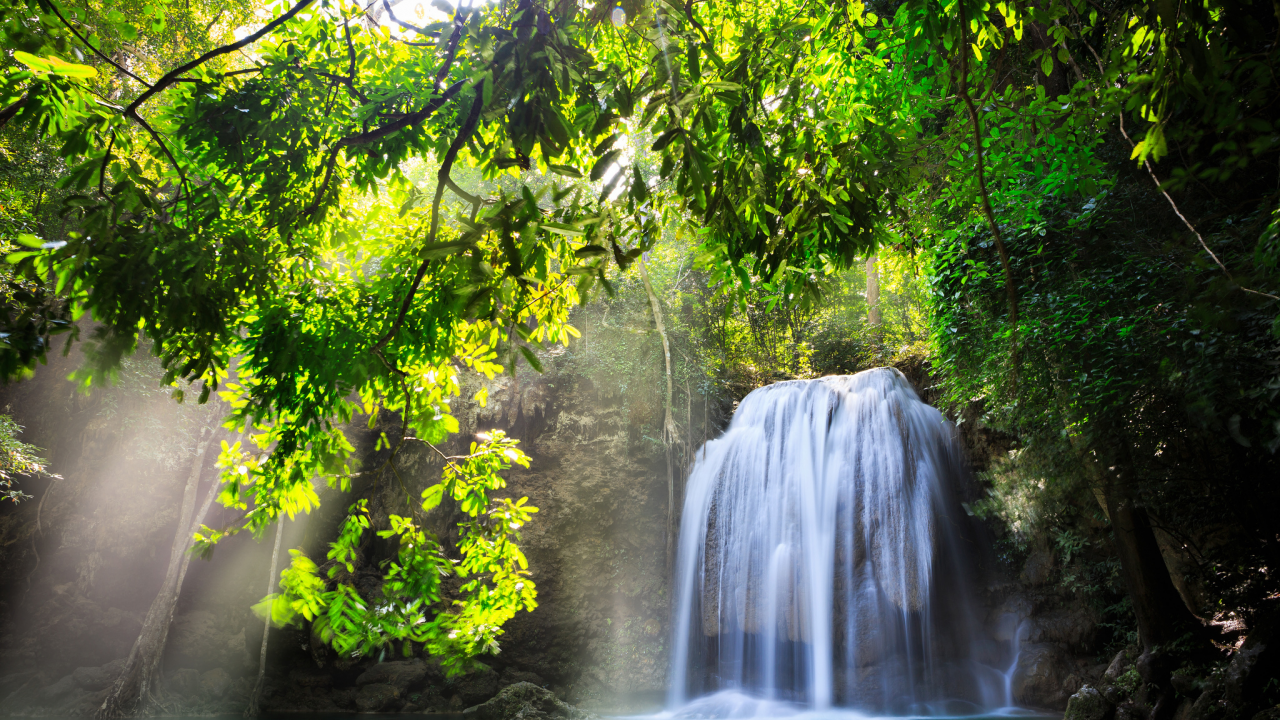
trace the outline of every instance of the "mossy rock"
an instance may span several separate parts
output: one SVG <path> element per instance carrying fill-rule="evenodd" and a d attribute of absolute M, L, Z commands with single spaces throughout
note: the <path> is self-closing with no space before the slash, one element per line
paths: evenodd
<path fill-rule="evenodd" d="M 502 689 L 495 697 L 484 703 L 468 708 L 464 712 L 465 720 L 595 720 L 593 716 L 562 701 L 549 691 L 529 682 L 520 682 Z"/>

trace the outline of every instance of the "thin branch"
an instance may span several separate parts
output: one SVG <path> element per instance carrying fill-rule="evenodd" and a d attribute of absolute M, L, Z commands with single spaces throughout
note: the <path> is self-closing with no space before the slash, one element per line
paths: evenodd
<path fill-rule="evenodd" d="M 100 195 L 106 197 L 106 193 L 104 188 L 106 173 L 116 138 L 116 133 L 114 127 L 110 129 L 111 135 L 107 149 L 102 161 L 100 169 L 100 178 L 98 186 Z"/>
<path fill-rule="evenodd" d="M 140 83 L 145 87 L 151 86 L 144 80 L 114 61 L 103 53 L 85 39 L 65 17 L 61 14 L 56 5 L 52 0 L 42 0 L 66 27 L 80 40 L 82 44 L 89 48 L 95 55 L 115 68 L 121 73 L 131 78 Z"/>
<path fill-rule="evenodd" d="M 288 12 L 272 21 L 256 32 L 234 43 L 216 48 L 187 63 L 167 73 L 128 106 L 125 111 L 126 115 L 136 117 L 138 108 L 153 96 L 166 88 L 187 72 L 219 56 L 233 52 L 252 44 L 290 20 L 302 10 L 313 2 L 313 0 L 299 0 Z"/>
<path fill-rule="evenodd" d="M 179 175 L 181 180 L 182 185 L 186 190 L 187 179 L 185 174 L 175 157 L 163 141 L 159 133 L 138 115 L 135 114 L 131 117 L 150 134 L 154 141 L 158 144 L 170 161 Z M 188 189 L 188 197 L 190 197 L 190 193 Z"/>
<path fill-rule="evenodd" d="M 435 38 L 439 38 L 439 33 L 430 32 L 405 21 L 399 19 L 395 14 L 388 0 L 383 0 L 383 4 L 391 20 L 405 29 L 410 30 L 427 37 Z"/>
<path fill-rule="evenodd" d="M 28 96 L 25 92 L 19 99 L 8 106 L 0 110 L 0 129 L 3 129 L 9 120 L 17 114 L 26 103 L 28 99 Z"/>
<path fill-rule="evenodd" d="M 343 22 L 343 29 L 349 56 L 349 67 L 348 78 L 354 84 L 357 58 L 350 31 L 348 22 Z"/>
<path fill-rule="evenodd" d="M 481 112 L 484 104 L 483 79 L 476 84 L 475 95 L 469 114 L 449 148 L 444 158 L 438 173 L 438 182 L 432 205 L 431 222 L 427 243 L 431 245 L 435 240 L 439 225 L 439 211 L 444 190 L 449 180 L 449 174 L 460 150 L 478 126 Z M 390 341 L 399 330 L 409 309 L 413 298 L 422 281 L 431 262 L 429 258 L 423 260 L 416 273 L 391 329 L 376 343 L 373 349 L 378 352 Z"/>
<path fill-rule="evenodd" d="M 1181 211 L 1175 201 L 1165 189 L 1155 173 L 1152 165 L 1148 159 L 1144 158 L 1143 163 L 1158 190 L 1169 203 L 1173 211 L 1182 222 L 1195 236 L 1204 250 L 1220 268 L 1229 281 L 1235 282 L 1234 278 L 1223 262 L 1210 248 L 1200 233 Z M 1120 132 L 1129 144 L 1136 150 L 1136 145 L 1124 128 L 1124 112 L 1122 108 L 1118 114 Z M 1278 296 L 1240 286 L 1241 291 L 1280 301 Z"/>
<path fill-rule="evenodd" d="M 466 84 L 466 80 L 459 80 L 420 110 L 409 114 L 393 122 L 365 133 L 340 139 L 330 150 L 330 154 L 326 164 L 326 171 L 320 187 L 314 200 L 302 214 L 309 215 L 318 210 L 334 173 L 338 152 L 343 148 L 371 143 L 404 128 L 414 125 L 430 117 L 457 94 Z"/>
<path fill-rule="evenodd" d="M 958 3 L 960 34 L 959 50 L 960 54 L 960 94 L 967 108 L 971 121 L 974 136 L 976 165 L 982 208 L 993 236 L 1003 269 L 1005 278 L 1006 292 L 1014 343 L 1012 357 L 1014 372 L 1012 379 L 1016 394 L 1016 371 L 1018 364 L 1018 299 L 1012 273 L 1010 259 L 991 205 L 985 179 L 983 160 L 982 133 L 978 114 L 967 87 L 968 63 L 967 22 L 965 14 L 964 0 Z"/>

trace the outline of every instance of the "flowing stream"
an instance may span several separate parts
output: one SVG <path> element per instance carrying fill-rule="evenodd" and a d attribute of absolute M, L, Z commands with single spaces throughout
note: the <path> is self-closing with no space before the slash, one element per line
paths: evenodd
<path fill-rule="evenodd" d="M 756 390 L 742 401 L 724 435 L 701 448 L 687 485 L 676 559 L 671 682 L 667 706 L 680 715 L 699 717 L 744 717 L 847 708 L 870 714 L 935 715 L 986 712 L 1012 705 L 1006 672 L 1013 650 L 987 638 L 972 588 L 978 544 L 956 493 L 965 468 L 955 429 L 938 411 L 919 400 L 908 381 L 896 369 L 880 368 L 849 376 L 783 382 Z"/>

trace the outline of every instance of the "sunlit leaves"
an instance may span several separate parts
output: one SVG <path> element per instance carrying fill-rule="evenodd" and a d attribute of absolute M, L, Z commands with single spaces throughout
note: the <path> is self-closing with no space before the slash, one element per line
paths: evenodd
<path fill-rule="evenodd" d="M 339 534 L 327 553 L 331 566 L 326 575 L 300 551 L 293 551 L 292 566 L 282 574 L 281 591 L 254 609 L 281 625 L 307 619 L 321 638 L 344 656 L 363 656 L 381 648 L 409 642 L 424 643 L 430 653 L 440 656 L 450 673 L 462 672 L 469 657 L 481 652 L 496 652 L 502 625 L 518 611 L 536 608 L 536 589 L 529 577 L 527 560 L 519 547 L 520 529 L 537 511 L 523 499 L 493 498 L 491 493 L 506 486 L 500 474 L 514 463 L 527 467 L 529 460 L 513 441 L 497 430 L 471 446 L 469 455 L 447 459 L 442 483 L 430 486 L 421 494 L 421 512 L 431 513 L 447 495 L 470 518 L 462 523 L 457 560 L 451 560 L 435 537 L 421 527 L 420 517 L 388 516 L 389 528 L 376 532 L 380 537 L 398 539 L 399 549 L 396 559 L 386 563 L 378 596 L 370 598 L 360 594 L 353 582 L 362 543 L 371 527 L 367 501 L 361 500 L 351 506 Z M 458 597 L 446 598 L 440 587 L 441 578 L 455 573 L 464 580 Z"/>

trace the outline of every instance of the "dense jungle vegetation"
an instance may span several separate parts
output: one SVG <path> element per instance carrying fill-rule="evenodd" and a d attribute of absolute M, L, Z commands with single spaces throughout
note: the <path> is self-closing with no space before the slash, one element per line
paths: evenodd
<path fill-rule="evenodd" d="M 991 494 L 973 510 L 1003 528 L 1002 549 L 1015 556 L 1039 541 L 1057 544 L 1065 587 L 1099 598 L 1122 644 L 1133 631 L 1144 657 L 1133 707 L 1155 719 L 1172 716 L 1178 676 L 1210 675 L 1243 630 L 1276 616 L 1280 425 L 1280 91 L 1276 79 L 1280 6 L 1260 1 L 892 0 L 863 3 L 513 0 L 478 5 L 300 0 L 250 6 L 226 2 L 0 0 L 4 52 L 0 96 L 0 238 L 6 246 L 0 370 L 11 381 L 76 341 L 91 360 L 78 377 L 87 387 L 110 382 L 139 343 L 160 360 L 177 401 L 226 403 L 219 502 L 243 512 L 235 526 L 199 529 L 197 551 L 234 532 L 266 533 L 280 517 L 313 509 L 316 481 L 347 489 L 355 472 L 395 473 L 396 452 L 408 442 L 438 446 L 459 427 L 449 408 L 464 374 L 540 369 L 539 350 L 570 342 L 603 383 L 658 382 L 665 413 L 653 441 L 689 449 L 693 398 L 772 381 L 924 359 L 944 407 L 1016 440 L 986 479 Z M 383 534 L 401 543 L 376 603 L 367 603 L 340 571 L 369 525 L 358 498 L 324 567 L 296 553 L 270 610 L 282 621 L 304 617 L 345 654 L 424 646 L 456 669 L 496 647 L 503 621 L 537 604 L 518 538 L 535 509 L 500 496 L 503 469 L 528 460 L 509 437 L 481 437 Z M 386 413 L 401 420 L 385 466 L 357 469 L 343 425 Z M 101 715 L 131 711 L 155 667 L 138 648 Z M 457 547 L 442 547 L 421 521 L 446 495 L 466 513 Z M 655 348 L 650 368 L 616 367 L 592 337 L 610 334 Z M 13 476 L 42 469 L 35 448 L 7 444 L 0 491 L 20 500 Z M 1171 578 L 1160 543 L 1190 554 L 1196 572 Z M 457 592 L 442 590 L 442 574 L 464 578 Z"/>

